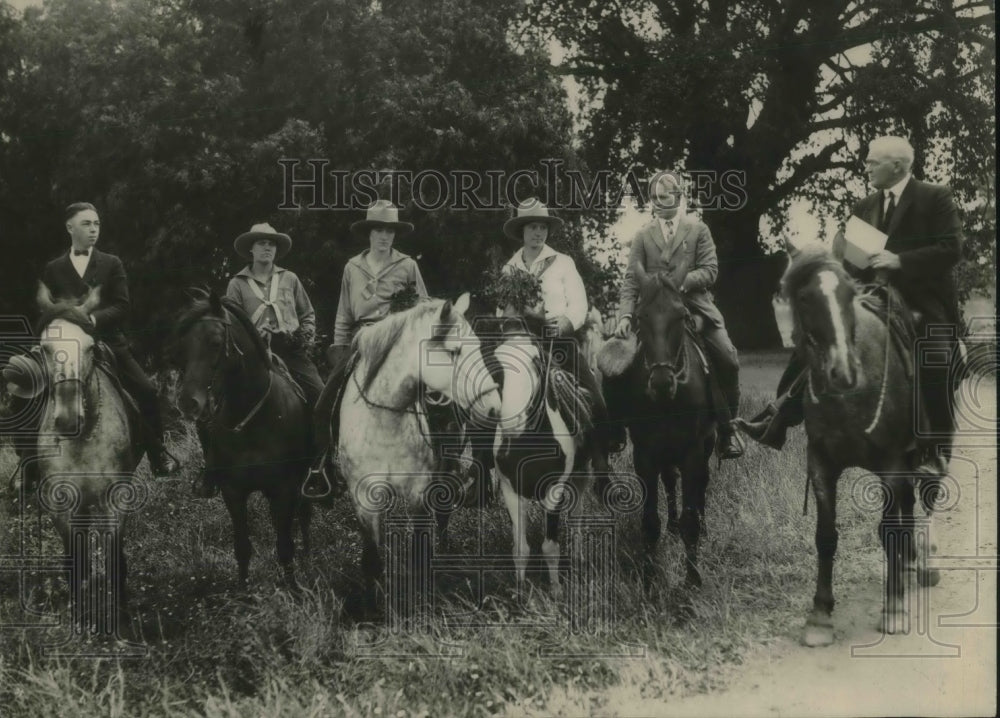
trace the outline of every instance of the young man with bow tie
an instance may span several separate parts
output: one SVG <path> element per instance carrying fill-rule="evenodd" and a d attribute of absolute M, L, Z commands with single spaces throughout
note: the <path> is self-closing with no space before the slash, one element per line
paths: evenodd
<path fill-rule="evenodd" d="M 98 308 L 86 317 L 84 326 L 95 338 L 104 342 L 115 355 L 119 379 L 138 405 L 143 423 L 144 443 L 154 476 L 163 476 L 175 473 L 179 467 L 177 463 L 164 449 L 162 422 L 156 388 L 133 357 L 123 331 L 128 317 L 130 302 L 127 278 L 121 261 L 117 256 L 102 252 L 95 247 L 100 234 L 100 220 L 95 207 L 91 203 L 80 202 L 69 205 L 65 212 L 65 226 L 71 240 L 71 250 L 46 265 L 41 279 L 56 300 L 76 299 L 94 287 L 101 287 L 101 300 Z"/>

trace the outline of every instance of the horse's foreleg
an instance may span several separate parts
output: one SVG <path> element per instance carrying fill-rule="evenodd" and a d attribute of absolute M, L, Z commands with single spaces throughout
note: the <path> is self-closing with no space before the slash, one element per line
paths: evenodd
<path fill-rule="evenodd" d="M 517 586 L 519 595 L 523 595 L 527 565 L 530 553 L 527 537 L 527 508 L 528 500 L 518 494 L 507 477 L 502 473 L 498 471 L 500 479 L 500 487 L 504 503 L 512 523 L 513 557 L 517 578 Z"/>
<path fill-rule="evenodd" d="M 358 515 L 361 532 L 362 544 L 361 567 L 365 582 L 369 608 L 374 609 L 377 604 L 377 584 L 384 571 L 384 565 L 380 553 L 380 527 L 378 514 L 363 512 L 359 510 Z"/>
<path fill-rule="evenodd" d="M 276 537 L 276 552 L 279 563 L 283 569 L 286 583 L 291 591 L 297 591 L 301 588 L 296 580 L 294 570 L 294 540 L 293 536 L 294 520 L 297 511 L 298 491 L 295 485 L 288 489 L 282 489 L 268 496 L 270 514 Z"/>
<path fill-rule="evenodd" d="M 302 551 L 305 556 L 309 556 L 311 552 L 310 527 L 311 527 L 312 509 L 310 502 L 299 497 L 297 513 L 302 544 Z"/>
<path fill-rule="evenodd" d="M 649 589 L 656 551 L 661 532 L 661 523 L 658 511 L 659 469 L 650 455 L 650 448 L 635 446 L 633 454 L 633 459 L 636 472 L 643 486 L 644 494 L 641 522 L 642 546 L 642 555 L 640 559 L 640 572 L 645 588 Z"/>
<path fill-rule="evenodd" d="M 667 510 L 668 514 L 667 531 L 670 535 L 680 536 L 680 527 L 677 504 L 677 487 L 680 476 L 680 472 L 679 468 L 673 465 L 668 465 L 663 468 L 661 476 L 667 496 Z"/>
<path fill-rule="evenodd" d="M 559 575 L 559 563 L 561 552 L 558 538 L 559 526 L 559 512 L 546 509 L 545 514 L 546 523 L 544 540 L 542 544 L 542 552 L 547 565 L 553 599 L 560 600 L 562 596 L 562 588 Z"/>
<path fill-rule="evenodd" d="M 817 585 L 812 612 L 807 619 L 802 641 L 808 646 L 823 646 L 832 644 L 834 640 L 832 618 L 834 603 L 832 584 L 833 565 L 838 543 L 838 533 L 836 527 L 836 481 L 840 472 L 831 468 L 819 458 L 816 449 L 810 447 L 807 451 L 807 469 L 817 505 L 817 524 L 815 536 L 815 543 L 817 554 Z"/>
<path fill-rule="evenodd" d="M 898 473 L 881 479 L 885 492 L 882 520 L 880 526 L 880 535 L 886 558 L 885 602 L 883 608 L 880 630 L 888 634 L 908 632 L 908 611 L 904 600 L 906 576 L 906 567 L 914 553 L 913 514 L 915 499 L 910 483 Z"/>
<path fill-rule="evenodd" d="M 681 472 L 682 494 L 682 511 L 680 519 L 680 531 L 685 550 L 686 584 L 694 588 L 701 588 L 702 579 L 697 566 L 697 552 L 705 506 L 705 499 L 709 475 L 708 460 L 709 454 L 702 452 L 699 446 L 690 451 L 685 461 Z"/>
<path fill-rule="evenodd" d="M 245 491 L 226 485 L 223 488 L 223 497 L 233 525 L 234 551 L 238 566 L 238 581 L 243 588 L 247 585 L 249 565 L 252 553 L 252 546 L 249 536 L 247 504 L 247 496 Z"/>

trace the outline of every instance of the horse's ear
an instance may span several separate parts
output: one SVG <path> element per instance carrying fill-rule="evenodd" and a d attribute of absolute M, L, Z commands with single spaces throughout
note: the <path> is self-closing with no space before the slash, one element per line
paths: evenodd
<path fill-rule="evenodd" d="M 36 294 L 36 300 L 40 309 L 43 311 L 51 310 L 54 305 L 54 301 L 51 292 L 45 283 L 40 281 L 38 287 Z"/>
<path fill-rule="evenodd" d="M 223 311 L 222 303 L 219 294 L 213 291 L 208 294 L 208 299 L 210 307 L 213 312 L 220 313 Z"/>
<path fill-rule="evenodd" d="M 80 307 L 80 308 L 85 314 L 89 314 L 99 307 L 101 299 L 101 286 L 94 286 L 89 290 Z"/>
<path fill-rule="evenodd" d="M 451 324 L 451 314 L 453 306 L 451 300 L 446 300 L 442 306 L 439 316 L 440 324 Z"/>
<path fill-rule="evenodd" d="M 185 290 L 186 295 L 193 301 L 207 301 L 209 298 L 209 291 L 202 287 L 197 286 L 195 287 L 190 287 Z"/>
<path fill-rule="evenodd" d="M 784 247 L 786 252 L 792 260 L 796 259 L 800 252 L 799 248 L 795 245 L 787 235 L 783 236 L 783 241 Z"/>
<path fill-rule="evenodd" d="M 832 248 L 831 250 L 834 257 L 839 261 L 843 261 L 846 251 L 846 239 L 843 231 L 841 228 L 836 234 L 832 242 Z"/>
<path fill-rule="evenodd" d="M 454 304 L 454 309 L 459 315 L 464 316 L 469 307 L 470 301 L 470 296 L 468 292 L 462 294 Z"/>

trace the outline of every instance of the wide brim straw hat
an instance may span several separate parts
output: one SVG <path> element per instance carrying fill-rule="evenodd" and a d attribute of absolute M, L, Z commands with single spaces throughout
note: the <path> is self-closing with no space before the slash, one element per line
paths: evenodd
<path fill-rule="evenodd" d="M 278 232 L 268 223 L 254 224 L 249 231 L 238 236 L 234 242 L 234 249 L 236 253 L 248 261 L 252 261 L 251 249 L 256 241 L 263 239 L 268 239 L 274 241 L 276 245 L 276 258 L 280 258 L 287 254 L 293 244 L 289 235 Z"/>
<path fill-rule="evenodd" d="M 400 221 L 398 217 L 398 209 L 387 200 L 378 200 L 368 208 L 365 219 L 354 222 L 350 227 L 351 232 L 357 237 L 367 239 L 374 228 L 385 228 L 394 230 L 397 236 L 410 232 L 414 229 L 414 225 L 408 222 Z"/>
<path fill-rule="evenodd" d="M 535 222 L 543 222 L 549 225 L 550 230 L 564 226 L 563 220 L 550 214 L 548 208 L 535 198 L 531 198 L 522 202 L 517 208 L 514 216 L 505 222 L 503 229 L 504 234 L 509 238 L 520 242 L 523 238 L 522 229 L 524 225 Z"/>

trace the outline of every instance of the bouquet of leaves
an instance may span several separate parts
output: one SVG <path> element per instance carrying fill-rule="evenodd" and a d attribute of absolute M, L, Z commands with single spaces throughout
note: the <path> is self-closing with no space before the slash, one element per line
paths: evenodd
<path fill-rule="evenodd" d="M 411 308 L 417 304 L 419 300 L 419 294 L 417 293 L 415 280 L 407 283 L 403 287 L 392 294 L 389 300 L 389 313 L 397 313 Z"/>
<path fill-rule="evenodd" d="M 538 277 L 522 270 L 514 269 L 509 271 L 497 270 L 488 277 L 484 293 L 488 300 L 500 308 L 512 310 L 520 315 L 536 313 L 542 301 L 541 283 Z"/>

